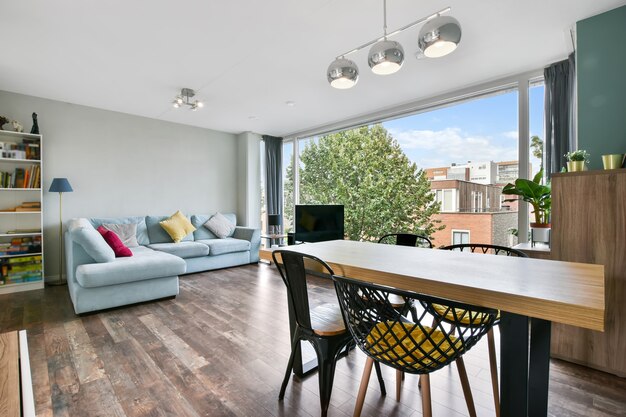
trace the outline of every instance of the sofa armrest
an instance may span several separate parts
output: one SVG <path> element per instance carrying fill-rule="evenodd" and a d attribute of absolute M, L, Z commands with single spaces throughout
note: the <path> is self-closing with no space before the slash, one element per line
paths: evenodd
<path fill-rule="evenodd" d="M 259 260 L 259 252 L 261 240 L 260 235 L 260 229 L 256 228 L 252 228 L 236 226 L 233 236 L 234 238 L 239 239 L 246 240 L 250 242 L 250 263 L 257 263 Z"/>

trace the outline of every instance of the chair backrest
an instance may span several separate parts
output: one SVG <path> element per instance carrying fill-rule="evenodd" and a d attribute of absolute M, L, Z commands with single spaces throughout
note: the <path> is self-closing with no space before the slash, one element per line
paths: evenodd
<path fill-rule="evenodd" d="M 502 246 L 486 244 L 474 243 L 468 243 L 466 244 L 458 244 L 446 246 L 441 247 L 440 249 L 445 250 L 451 250 L 466 251 L 474 253 L 492 254 L 499 255 L 507 256 L 528 257 L 528 255 L 516 249 L 511 248 Z"/>
<path fill-rule="evenodd" d="M 322 272 L 332 276 L 334 273 L 330 266 L 320 259 L 316 257 L 300 253 L 287 250 L 276 250 L 272 252 L 272 257 L 277 268 L 287 288 L 288 300 L 291 309 L 294 313 L 296 321 L 300 327 L 312 331 L 306 278 L 307 272 L 307 268 L 315 268 L 315 265 L 319 266 Z M 315 272 L 320 273 L 316 268 Z M 309 261 L 305 264 L 305 259 Z"/>
<path fill-rule="evenodd" d="M 428 237 L 420 235 L 404 233 L 393 233 L 391 234 L 387 234 L 379 239 L 378 243 L 393 244 L 403 246 L 408 246 L 429 248 L 433 248 L 432 243 Z"/>
<path fill-rule="evenodd" d="M 447 365 L 473 346 L 493 325 L 497 316 L 497 310 L 473 306 L 453 301 L 371 284 L 343 277 L 333 276 L 339 302 L 346 325 L 360 349 L 367 355 L 385 364 L 406 372 L 418 374 L 430 373 Z M 422 306 L 416 323 L 410 322 L 392 306 L 389 300 L 390 293 L 416 301 Z M 434 314 L 435 306 L 452 320 L 445 321 L 442 315 Z M 455 326 L 457 335 L 452 335 L 450 324 Z"/>

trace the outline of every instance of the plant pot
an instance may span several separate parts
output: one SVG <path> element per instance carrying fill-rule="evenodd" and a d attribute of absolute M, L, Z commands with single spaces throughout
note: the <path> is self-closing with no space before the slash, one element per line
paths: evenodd
<path fill-rule="evenodd" d="M 549 223 L 546 224 L 542 223 L 530 223 L 531 231 L 531 246 L 534 246 L 534 242 L 538 242 L 550 244 L 550 240 L 551 224 Z"/>
<path fill-rule="evenodd" d="M 610 154 L 608 155 L 602 155 L 603 166 L 605 170 L 617 169 L 621 168 L 624 162 L 626 155 L 622 154 Z"/>
<path fill-rule="evenodd" d="M 584 171 L 585 165 L 585 161 L 567 161 L 567 168 L 568 172 L 575 172 Z"/>

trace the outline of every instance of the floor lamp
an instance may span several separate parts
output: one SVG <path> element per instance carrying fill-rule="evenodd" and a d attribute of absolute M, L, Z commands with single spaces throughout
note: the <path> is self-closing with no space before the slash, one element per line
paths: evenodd
<path fill-rule="evenodd" d="M 54 178 L 48 192 L 59 192 L 59 277 L 58 281 L 47 284 L 54 285 L 63 285 L 67 283 L 63 279 L 63 233 L 62 210 L 62 194 L 65 192 L 72 192 L 73 190 L 67 178 Z"/>

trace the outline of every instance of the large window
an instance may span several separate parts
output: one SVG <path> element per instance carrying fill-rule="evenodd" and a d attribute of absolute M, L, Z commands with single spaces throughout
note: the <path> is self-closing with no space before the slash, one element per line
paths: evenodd
<path fill-rule="evenodd" d="M 541 161 L 533 151 L 539 149 L 537 143 L 533 146 L 531 136 L 543 139 L 543 85 L 539 82 L 519 82 L 515 79 L 499 90 L 491 87 L 489 93 L 467 95 L 461 99 L 438 102 L 430 109 L 426 106 L 416 113 L 334 133 L 295 138 L 289 151 L 297 157 L 284 165 L 290 167 L 285 172 L 285 225 L 292 221 L 294 204 L 346 204 L 346 223 L 359 223 L 359 229 L 346 237 L 373 240 L 384 233 L 406 231 L 413 223 L 416 229 L 427 232 L 437 245 L 451 244 L 455 240 L 468 239 L 473 227 L 493 230 L 493 234 L 477 234 L 477 238 L 485 243 L 507 245 L 517 243 L 508 235 L 519 227 L 517 203 L 505 202 L 501 192 L 503 186 L 523 175 L 530 176 L 540 169 Z M 519 160 L 528 161 L 528 166 L 520 170 Z M 404 210 L 408 204 L 418 209 Z M 530 121 L 526 128 L 519 121 Z M 518 94 L 518 88 L 524 88 L 524 94 Z M 527 222 L 527 212 L 520 216 Z M 372 223 L 368 230 L 367 221 Z M 411 199 L 417 193 L 420 197 Z"/>

